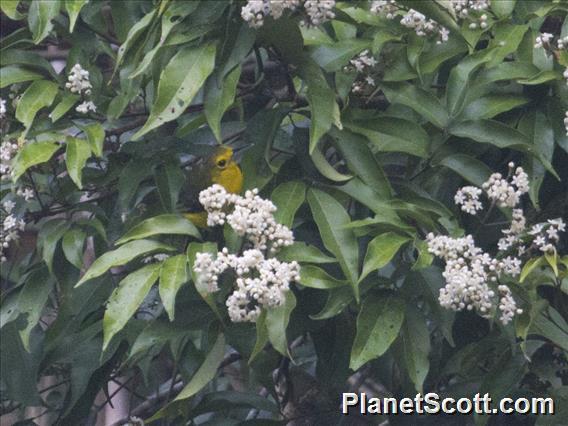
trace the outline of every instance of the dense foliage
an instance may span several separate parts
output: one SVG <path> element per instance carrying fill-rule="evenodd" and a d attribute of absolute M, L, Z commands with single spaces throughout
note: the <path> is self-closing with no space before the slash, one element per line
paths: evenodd
<path fill-rule="evenodd" d="M 2 176 L 1 414 L 24 415 L 25 407 L 42 407 L 41 413 L 57 424 L 92 424 L 102 405 L 112 403 L 107 384 L 117 380 L 131 391 L 132 415 L 169 424 L 277 424 L 293 420 L 307 424 L 344 423 L 338 405 L 341 392 L 362 390 L 377 396 L 410 396 L 423 391 L 455 396 L 489 393 L 495 399 L 505 396 L 553 396 L 558 413 L 554 416 L 469 417 L 476 424 L 568 424 L 568 255 L 563 223 L 568 211 L 568 85 L 568 7 L 564 1 L 467 0 L 437 1 L 212 1 L 2 0 L 1 81 Z M 201 230 L 181 215 L 188 173 L 217 143 L 250 148 L 241 154 L 245 190 L 259 189 L 256 201 L 230 200 L 260 211 L 284 236 L 278 250 L 246 255 L 247 241 L 235 218 Z M 226 247 L 244 257 L 226 259 L 226 265 L 261 257 L 267 268 L 291 268 L 278 276 L 280 290 L 241 317 L 226 310 L 236 275 L 220 274 L 208 289 L 198 274 L 213 266 L 213 255 Z M 455 417 L 389 417 L 390 424 L 466 424 Z"/>

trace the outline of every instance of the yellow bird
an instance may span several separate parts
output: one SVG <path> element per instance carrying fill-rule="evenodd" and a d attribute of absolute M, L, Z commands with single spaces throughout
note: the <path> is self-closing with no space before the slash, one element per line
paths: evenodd
<path fill-rule="evenodd" d="M 207 227 L 207 214 L 199 202 L 198 197 L 200 192 L 205 189 L 214 184 L 218 184 L 222 186 L 230 193 L 241 193 L 243 186 L 243 174 L 240 167 L 234 159 L 234 153 L 233 149 L 227 146 L 220 146 L 215 149 L 213 153 L 207 157 L 199 164 L 194 167 L 190 170 L 187 182 L 180 195 L 180 201 L 185 208 L 189 208 L 189 212 L 183 214 L 197 226 L 202 228 Z"/>

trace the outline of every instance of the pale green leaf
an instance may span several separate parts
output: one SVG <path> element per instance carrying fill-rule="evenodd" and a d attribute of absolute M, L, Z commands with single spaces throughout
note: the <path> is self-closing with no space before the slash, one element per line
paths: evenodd
<path fill-rule="evenodd" d="M 104 335 L 103 346 L 103 352 L 106 348 L 113 336 L 122 330 L 130 318 L 134 315 L 146 296 L 152 286 L 158 278 L 160 271 L 161 263 L 152 263 L 141 268 L 131 273 L 124 278 L 110 296 L 108 302 L 103 319 L 103 331 Z"/>
<path fill-rule="evenodd" d="M 369 242 L 365 258 L 362 272 L 359 281 L 361 281 L 371 272 L 387 265 L 398 251 L 402 245 L 410 240 L 409 236 L 404 236 L 391 232 L 387 232 L 379 235 Z"/>
<path fill-rule="evenodd" d="M 132 240 L 136 240 L 159 234 L 167 234 L 188 235 L 199 239 L 201 235 L 193 223 L 183 216 L 174 214 L 165 214 L 147 219 L 135 226 L 116 242 L 117 246 Z"/>
<path fill-rule="evenodd" d="M 82 8 L 89 0 L 65 0 L 65 8 L 69 17 L 69 32 L 72 33 L 77 19 L 79 15 L 79 13 Z"/>
<path fill-rule="evenodd" d="M 175 299 L 178 291 L 184 283 L 188 281 L 189 278 L 187 270 L 187 257 L 184 255 L 179 255 L 168 258 L 164 262 L 160 274 L 159 292 L 162 302 L 170 320 L 173 321 L 175 316 Z"/>
<path fill-rule="evenodd" d="M 198 47 L 186 47 L 180 50 L 170 61 L 161 73 L 155 101 L 151 109 L 150 116 L 145 124 L 131 139 L 136 140 L 153 129 L 177 118 L 185 111 L 214 68 L 216 48 L 214 44 L 205 44 Z"/>
<path fill-rule="evenodd" d="M 69 136 L 67 136 L 66 141 L 67 148 L 66 149 L 66 164 L 69 175 L 75 184 L 80 189 L 82 189 L 82 171 L 88 159 L 91 155 L 91 150 L 86 140 L 81 139 Z"/>
<path fill-rule="evenodd" d="M 31 125 L 38 111 L 43 108 L 51 105 L 55 98 L 58 92 L 58 87 L 56 83 L 43 80 L 41 81 L 34 81 L 26 90 L 17 104 L 15 118 L 24 125 L 27 131 Z"/>
<path fill-rule="evenodd" d="M 159 242 L 151 240 L 136 240 L 125 244 L 117 249 L 107 252 L 95 260 L 91 266 L 75 286 L 77 287 L 89 280 L 102 275 L 113 267 L 123 265 L 136 258 L 142 255 L 157 251 L 171 251 L 175 250 L 174 248 Z"/>
<path fill-rule="evenodd" d="M 11 65 L 9 66 L 5 66 L 0 69 L 0 89 L 16 84 L 28 81 L 39 80 L 45 78 L 42 74 L 19 66 Z"/>
<path fill-rule="evenodd" d="M 19 177 L 31 167 L 48 161 L 60 147 L 60 145 L 54 142 L 37 142 L 33 143 L 26 143 L 19 151 L 13 162 L 13 180 L 17 181 Z"/>
<path fill-rule="evenodd" d="M 33 36 L 33 40 L 35 44 L 39 44 L 43 39 L 47 37 L 53 26 L 52 20 L 59 14 L 60 6 L 60 0 L 51 0 L 47 1 L 43 0 L 33 0 L 30 6 L 28 14 L 28 24 Z"/>
<path fill-rule="evenodd" d="M 332 276 L 322 269 L 313 265 L 305 265 L 301 267 L 300 280 L 300 284 L 307 287 L 318 289 L 329 289 L 346 286 L 347 282 L 344 280 L 340 280 Z"/>
<path fill-rule="evenodd" d="M 405 309 L 405 305 L 402 300 L 394 296 L 389 296 L 382 294 L 371 294 L 366 296 L 362 304 L 357 320 L 357 331 L 351 352 L 350 367 L 353 370 L 357 370 L 367 362 L 377 358 L 386 352 L 392 343 L 398 335 L 404 319 Z"/>
<path fill-rule="evenodd" d="M 61 100 L 49 115 L 49 116 L 54 124 L 57 121 L 62 117 L 80 100 L 80 96 L 76 94 L 70 93 L 65 93 Z"/>

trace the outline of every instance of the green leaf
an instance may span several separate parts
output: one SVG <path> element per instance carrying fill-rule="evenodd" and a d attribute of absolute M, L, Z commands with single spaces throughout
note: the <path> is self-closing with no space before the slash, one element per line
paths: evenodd
<path fill-rule="evenodd" d="M 189 382 L 175 399 L 174 401 L 184 400 L 191 397 L 197 393 L 213 380 L 217 372 L 217 370 L 223 359 L 225 351 L 225 339 L 223 334 L 219 334 L 217 339 L 201 366 Z"/>
<path fill-rule="evenodd" d="M 310 154 L 313 164 L 320 174 L 326 178 L 334 182 L 344 182 L 350 180 L 353 176 L 353 175 L 341 173 L 336 170 L 328 161 L 325 157 L 320 148 L 320 143 L 315 148 Z"/>
<path fill-rule="evenodd" d="M 336 259 L 325 254 L 315 246 L 306 244 L 305 242 L 297 241 L 290 246 L 284 247 L 278 252 L 277 257 L 280 260 L 286 262 L 290 262 L 295 260 L 301 263 L 305 262 L 321 264 L 338 262 Z"/>
<path fill-rule="evenodd" d="M 13 182 L 17 181 L 22 174 L 26 172 L 26 170 L 35 165 L 47 162 L 60 147 L 60 145 L 54 142 L 37 142 L 33 143 L 27 143 L 22 147 L 13 161 Z"/>
<path fill-rule="evenodd" d="M 139 20 L 132 26 L 128 32 L 126 39 L 121 45 L 118 50 L 115 68 L 115 72 L 119 69 L 120 65 L 121 65 L 125 55 L 144 32 L 146 28 L 152 21 L 157 12 L 157 8 L 153 8 L 150 12 L 146 14 L 143 18 Z"/>
<path fill-rule="evenodd" d="M 105 134 L 105 130 L 100 123 L 95 123 L 85 126 L 80 127 L 85 133 L 92 152 L 96 156 L 100 158 L 103 154 L 103 150 Z"/>
<path fill-rule="evenodd" d="M 400 41 L 402 37 L 400 35 L 396 35 L 382 30 L 378 30 L 375 34 L 373 38 L 371 49 L 373 53 L 376 57 L 381 51 L 383 47 L 387 42 L 394 41 Z"/>
<path fill-rule="evenodd" d="M 447 85 L 447 107 L 452 117 L 456 117 L 460 114 L 464 104 L 474 72 L 484 64 L 491 60 L 493 51 L 483 50 L 468 56 L 461 60 L 459 64 L 453 68 L 450 74 Z"/>
<path fill-rule="evenodd" d="M 301 65 L 298 71 L 307 85 L 307 98 L 310 106 L 311 116 L 309 150 L 310 154 L 314 151 L 321 137 L 327 133 L 334 124 L 341 129 L 340 112 L 339 107 L 335 98 L 335 93 L 329 86 L 322 72 L 316 63 L 310 60 L 305 60 Z"/>
<path fill-rule="evenodd" d="M 426 241 L 422 240 L 415 240 L 414 245 L 418 253 L 418 257 L 416 261 L 412 267 L 412 270 L 416 270 L 421 269 L 427 267 L 431 265 L 434 259 L 433 255 L 429 253 L 428 249 L 428 245 Z"/>
<path fill-rule="evenodd" d="M 344 66 L 357 54 L 370 47 L 371 41 L 352 38 L 329 44 L 316 46 L 310 49 L 310 56 L 318 65 L 328 72 L 333 72 L 338 71 Z"/>
<path fill-rule="evenodd" d="M 83 265 L 83 250 L 86 237 L 86 233 L 82 230 L 78 228 L 72 228 L 66 232 L 63 236 L 62 242 L 62 246 L 63 252 L 67 260 L 78 269 L 81 269 Z"/>
<path fill-rule="evenodd" d="M 379 152 L 401 152 L 420 157 L 427 157 L 430 143 L 428 135 L 420 125 L 403 119 L 391 117 L 381 117 L 371 120 L 360 120 L 353 122 L 346 122 L 345 127 L 354 132 L 365 136 Z"/>
<path fill-rule="evenodd" d="M 75 184 L 80 189 L 82 189 L 82 170 L 91 154 L 91 150 L 86 140 L 81 139 L 69 136 L 66 136 L 66 164 L 69 175 Z"/>
<path fill-rule="evenodd" d="M 47 265 L 50 272 L 53 272 L 52 267 L 54 255 L 59 241 L 70 226 L 70 222 L 62 219 L 53 219 L 43 224 L 38 234 L 38 244 L 41 249 L 42 258 Z"/>
<path fill-rule="evenodd" d="M 199 232 L 193 223 L 181 215 L 171 214 L 165 214 L 147 219 L 135 226 L 116 242 L 117 246 L 132 240 L 136 240 L 159 234 L 165 234 L 188 235 L 200 239 L 201 237 Z"/>
<path fill-rule="evenodd" d="M 407 236 L 402 236 L 392 232 L 388 232 L 379 235 L 369 242 L 363 266 L 363 270 L 359 279 L 359 282 L 363 280 L 369 273 L 385 266 L 390 262 L 401 246 L 411 239 Z"/>
<path fill-rule="evenodd" d="M 528 260 L 523 267 L 519 278 L 519 282 L 523 284 L 524 281 L 531 272 L 537 268 L 544 265 L 546 259 L 542 256 L 538 257 L 535 257 Z"/>
<path fill-rule="evenodd" d="M 3 0 L 0 4 L 0 10 L 8 17 L 13 20 L 20 20 L 26 17 L 25 15 L 20 13 L 17 9 L 20 2 L 20 0 Z"/>
<path fill-rule="evenodd" d="M 82 8 L 89 0 L 65 0 L 65 8 L 69 17 L 69 32 L 72 33 L 78 16 Z"/>
<path fill-rule="evenodd" d="M 234 102 L 237 86 L 241 72 L 241 66 L 235 68 L 222 79 L 218 72 L 210 76 L 206 82 L 204 94 L 204 112 L 210 127 L 218 142 L 222 143 L 221 122 L 223 115 Z"/>
<path fill-rule="evenodd" d="M 75 286 L 77 287 L 89 280 L 102 275 L 113 267 L 123 265 L 136 258 L 142 255 L 157 251 L 171 251 L 175 250 L 174 248 L 156 241 L 150 240 L 136 240 L 125 244 L 117 249 L 107 252 L 95 260 L 91 266 Z"/>
<path fill-rule="evenodd" d="M 23 67 L 17 66 L 5 66 L 0 69 L 0 89 L 7 87 L 11 85 L 28 81 L 36 80 L 40 80 L 45 77 L 41 74 L 27 69 Z"/>
<path fill-rule="evenodd" d="M 272 202 L 277 206 L 277 210 L 274 214 L 276 221 L 290 228 L 292 227 L 294 217 L 296 213 L 305 200 L 306 194 L 306 185 L 302 182 L 298 180 L 284 182 L 274 189 L 271 195 Z"/>
<path fill-rule="evenodd" d="M 398 335 L 404 319 L 405 309 L 404 301 L 394 296 L 387 296 L 383 294 L 375 294 L 373 293 L 366 296 L 362 304 L 361 309 L 357 318 L 357 331 L 351 352 L 350 367 L 353 370 L 357 370 L 367 362 L 376 358 L 384 354 Z"/>
<path fill-rule="evenodd" d="M 52 280 L 46 277 L 47 272 L 44 268 L 31 273 L 18 297 L 17 305 L 19 313 L 26 315 L 27 326 L 19 331 L 23 345 L 26 351 L 30 352 L 30 334 L 32 330 L 36 325 L 42 316 L 43 309 L 47 301 L 53 285 Z"/>
<path fill-rule="evenodd" d="M 17 105 L 15 117 L 25 126 L 27 133 L 38 111 L 43 108 L 51 105 L 58 92 L 58 86 L 54 82 L 44 81 L 35 81 L 26 89 Z"/>
<path fill-rule="evenodd" d="M 76 94 L 70 93 L 64 93 L 61 100 L 49 115 L 49 116 L 54 124 L 57 121 L 62 117 L 80 100 L 80 96 Z"/>
<path fill-rule="evenodd" d="M 187 268 L 187 257 L 184 255 L 179 255 L 168 258 L 164 262 L 160 274 L 159 292 L 162 302 L 170 320 L 173 321 L 176 313 L 174 312 L 176 295 L 181 286 L 189 280 Z"/>
<path fill-rule="evenodd" d="M 381 166 L 368 146 L 367 141 L 363 138 L 355 134 L 348 131 L 340 131 L 333 129 L 331 133 L 333 138 L 334 146 L 336 147 L 347 164 L 348 168 L 358 176 L 365 183 L 374 189 L 382 198 L 387 199 L 392 196 L 392 189 L 388 180 Z"/>
<path fill-rule="evenodd" d="M 340 280 L 330 275 L 325 271 L 317 266 L 309 265 L 304 265 L 301 269 L 300 285 L 307 287 L 318 289 L 329 289 L 346 286 L 347 282 L 344 280 Z"/>
<path fill-rule="evenodd" d="M 35 44 L 39 44 L 49 33 L 52 30 L 53 26 L 52 20 L 59 15 L 60 5 L 60 0 L 54 0 L 47 1 L 39 0 L 33 0 L 30 6 L 28 14 L 28 24 L 33 36 L 33 40 Z"/>
<path fill-rule="evenodd" d="M 131 139 L 136 140 L 153 129 L 180 116 L 187 108 L 214 68 L 216 48 L 214 44 L 205 44 L 198 47 L 186 47 L 180 50 L 170 61 L 161 73 L 156 98 L 151 110 L 150 116 L 145 124 Z"/>
<path fill-rule="evenodd" d="M 284 356 L 290 357 L 286 336 L 286 332 L 290 318 L 291 313 L 296 305 L 296 298 L 293 292 L 290 290 L 285 293 L 285 300 L 283 304 L 279 306 L 270 308 L 267 310 L 266 321 L 266 325 L 269 341 L 278 352 Z"/>
<path fill-rule="evenodd" d="M 464 154 L 453 154 L 445 157 L 438 163 L 452 170 L 457 173 L 469 182 L 479 187 L 488 179 L 492 172 L 484 163 L 471 156 Z"/>
<path fill-rule="evenodd" d="M 256 339 L 255 344 L 251 352 L 248 362 L 249 366 L 256 358 L 264 349 L 268 342 L 268 331 L 266 325 L 266 310 L 262 310 L 262 311 L 256 322 Z"/>
<path fill-rule="evenodd" d="M 531 100 L 525 96 L 519 95 L 500 94 L 498 95 L 490 95 L 479 98 L 473 101 L 465 107 L 462 115 L 465 120 L 469 120 L 488 119 L 528 103 Z"/>
<path fill-rule="evenodd" d="M 359 252 L 356 238 L 352 230 L 343 228 L 350 222 L 350 217 L 340 203 L 327 193 L 316 189 L 309 189 L 307 198 L 315 221 L 318 227 L 324 245 L 338 260 L 340 265 L 352 288 L 356 299 L 359 300 L 358 278 L 358 264 Z"/>
<path fill-rule="evenodd" d="M 562 78 L 561 74 L 557 71 L 550 70 L 546 70 L 540 72 L 532 77 L 526 78 L 522 78 L 517 80 L 518 83 L 524 85 L 537 85 L 556 80 L 561 80 Z"/>
<path fill-rule="evenodd" d="M 400 337 L 403 360 L 406 366 L 406 370 L 410 378 L 415 385 L 416 391 L 422 393 L 423 391 L 423 384 L 429 370 L 430 334 L 426 324 L 426 320 L 420 311 L 414 307 L 409 307 L 406 312 L 405 319 L 401 331 Z"/>
<path fill-rule="evenodd" d="M 450 127 L 449 132 L 455 136 L 468 138 L 478 142 L 491 144 L 499 148 L 527 149 L 530 148 L 528 140 L 526 136 L 517 130 L 505 124 L 492 120 L 477 120 L 458 123 Z"/>
<path fill-rule="evenodd" d="M 422 0 L 399 0 L 399 3 L 409 8 L 411 8 L 423 14 L 428 18 L 432 19 L 447 28 L 459 34 L 459 28 L 456 22 L 456 19 L 454 15 L 453 9 L 448 9 L 444 7 L 442 2 L 426 2 Z"/>
<path fill-rule="evenodd" d="M 410 107 L 427 120 L 439 128 L 446 128 L 449 122 L 449 116 L 447 111 L 437 97 L 430 93 L 411 84 L 402 82 L 398 83 L 382 83 L 381 87 L 389 101 L 394 104 L 401 104 Z"/>
<path fill-rule="evenodd" d="M 568 325 L 558 312 L 551 307 L 547 307 L 549 308 L 536 317 L 533 322 L 529 331 L 529 334 L 537 334 L 549 340 L 563 350 L 568 352 Z"/>
<path fill-rule="evenodd" d="M 328 297 L 324 306 L 318 313 L 310 316 L 311 319 L 316 320 L 323 320 L 331 318 L 341 313 L 354 299 L 352 288 L 345 286 L 328 290 Z"/>
<path fill-rule="evenodd" d="M 492 2 L 491 6 L 491 10 L 500 18 L 507 17 L 511 15 L 515 7 L 517 0 L 508 0 L 504 1 L 500 1 Z"/>
<path fill-rule="evenodd" d="M 103 351 L 106 349 L 112 337 L 122 330 L 128 321 L 136 312 L 138 308 L 157 279 L 160 273 L 161 263 L 154 263 L 145 266 L 131 273 L 124 278 L 113 292 L 108 301 L 103 320 L 103 331 L 104 335 L 103 346 Z"/>

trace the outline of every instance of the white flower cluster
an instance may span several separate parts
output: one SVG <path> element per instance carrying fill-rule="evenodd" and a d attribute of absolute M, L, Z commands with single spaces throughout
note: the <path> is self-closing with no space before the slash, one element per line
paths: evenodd
<path fill-rule="evenodd" d="M 557 40 L 557 45 L 558 49 L 562 50 L 563 49 L 568 49 L 568 36 L 564 37 Z"/>
<path fill-rule="evenodd" d="M 0 119 L 2 119 L 4 118 L 7 111 L 6 104 L 6 100 L 0 98 Z"/>
<path fill-rule="evenodd" d="M 520 260 L 509 257 L 502 260 L 495 259 L 475 245 L 472 235 L 461 238 L 453 238 L 441 235 L 435 237 L 431 232 L 427 237 L 429 251 L 436 256 L 441 257 L 446 263 L 443 275 L 447 284 L 440 290 L 439 301 L 441 306 L 458 311 L 465 309 L 478 311 L 483 317 L 491 317 L 496 293 L 489 287 L 489 282 L 495 282 L 503 273 L 514 276 L 520 274 Z M 510 295 L 510 291 L 506 285 L 499 285 L 499 292 L 500 297 L 499 308 L 502 314 L 500 320 L 506 325 L 514 315 L 522 313 L 522 309 L 517 309 L 514 299 Z"/>
<path fill-rule="evenodd" d="M 448 41 L 449 32 L 446 28 L 440 25 L 435 21 L 431 19 L 427 19 L 425 15 L 411 8 L 402 18 L 400 22 L 403 26 L 413 29 L 417 35 L 423 37 L 435 34 L 439 35 L 438 43 L 442 43 Z"/>
<path fill-rule="evenodd" d="M 92 86 L 89 79 L 89 71 L 83 69 L 81 65 L 77 63 L 72 68 L 68 76 L 68 81 L 65 86 L 73 93 L 79 94 L 83 96 L 90 96 L 92 91 Z M 96 112 L 96 105 L 91 101 L 82 100 L 84 101 L 75 108 L 76 112 L 85 114 L 91 111 Z"/>
<path fill-rule="evenodd" d="M 454 200 L 457 205 L 461 205 L 461 210 L 465 212 L 470 214 L 475 215 L 477 211 L 482 209 L 483 205 L 479 199 L 479 195 L 483 192 L 478 188 L 474 186 L 465 186 L 458 190 L 454 197 Z"/>
<path fill-rule="evenodd" d="M 239 236 L 246 236 L 256 249 L 274 252 L 281 247 L 291 245 L 294 240 L 291 230 L 275 221 L 273 214 L 276 210 L 276 206 L 271 201 L 259 198 L 257 189 L 246 191 L 244 196 L 229 193 L 220 185 L 216 184 L 200 192 L 199 199 L 208 214 L 207 222 L 209 226 L 222 225 L 226 222 L 232 227 Z"/>
<path fill-rule="evenodd" d="M 384 15 L 387 19 L 391 20 L 395 18 L 396 13 L 399 9 L 398 5 L 396 4 L 396 0 L 373 0 L 370 7 L 370 12 L 377 15 Z"/>
<path fill-rule="evenodd" d="M 2 263 L 6 261 L 6 251 L 9 247 L 11 243 L 19 239 L 19 232 L 23 231 L 25 227 L 25 222 L 12 214 L 12 212 L 16 204 L 13 201 L 9 200 L 2 203 L 2 225 L 0 229 L 0 262 Z"/>
<path fill-rule="evenodd" d="M 83 69 L 80 64 L 75 64 L 72 68 L 68 76 L 68 81 L 65 86 L 73 93 L 88 95 L 92 94 L 91 93 L 92 86 L 89 79 L 89 71 Z"/>
<path fill-rule="evenodd" d="M 264 23 L 264 18 L 269 15 L 274 19 L 279 19 L 283 14 L 285 10 L 296 10 L 302 4 L 306 18 L 302 20 L 302 24 L 312 26 L 317 26 L 335 17 L 333 10 L 335 7 L 335 0 L 248 0 L 247 4 L 241 9 L 241 18 L 254 28 L 260 28 Z"/>
<path fill-rule="evenodd" d="M 335 18 L 335 13 L 332 11 L 335 7 L 335 0 L 305 0 L 304 4 L 304 8 L 308 18 L 302 21 L 303 24 L 309 26 L 316 26 L 320 25 L 329 20 Z"/>
<path fill-rule="evenodd" d="M 400 24 L 408 28 L 414 29 L 415 33 L 419 36 L 423 37 L 435 34 L 439 36 L 437 43 L 442 43 L 447 41 L 450 33 L 447 29 L 431 19 L 427 19 L 425 15 L 413 9 L 409 9 L 402 17 Z M 400 9 L 395 0 L 376 0 L 371 3 L 370 12 L 377 15 L 381 15 L 391 20 L 397 16 L 397 13 Z"/>
<path fill-rule="evenodd" d="M 508 177 L 504 177 L 499 173 L 495 173 L 490 176 L 489 180 L 483 183 L 482 187 L 486 192 L 489 199 L 494 200 L 501 207 L 515 207 L 519 202 L 521 196 L 529 191 L 529 183 L 528 176 L 524 171 L 522 167 L 517 167 L 515 170 L 515 165 L 511 162 L 509 165 L 510 172 Z"/>
<path fill-rule="evenodd" d="M 539 250 L 545 253 L 556 251 L 555 245 L 559 240 L 559 232 L 564 232 L 566 229 L 566 225 L 561 218 L 550 219 L 545 223 L 539 223 L 532 226 L 528 233 L 528 234 L 534 238 L 532 242 Z"/>
<path fill-rule="evenodd" d="M 470 20 L 469 29 L 476 29 L 478 28 L 485 29 L 489 26 L 487 22 L 488 16 L 484 13 L 490 6 L 490 0 L 451 0 L 452 7 L 458 18 L 465 20 Z"/>
<path fill-rule="evenodd" d="M 358 74 L 358 78 L 352 83 L 352 91 L 355 93 L 359 93 L 363 92 L 365 88 L 370 86 L 372 87 L 377 86 L 372 75 L 373 70 L 377 63 L 376 59 L 370 54 L 369 50 L 365 50 L 354 58 L 350 60 L 350 65 L 343 67 L 345 71 L 355 70 Z"/>
<path fill-rule="evenodd" d="M 512 214 L 512 219 L 510 228 L 501 231 L 505 235 L 498 242 L 498 249 L 501 251 L 506 251 L 514 247 L 517 251 L 518 255 L 521 256 L 526 251 L 526 247 L 523 243 L 521 235 L 525 230 L 526 226 L 526 220 L 522 209 L 513 209 Z"/>
<path fill-rule="evenodd" d="M 0 170 L 1 180 L 9 180 L 11 176 L 12 170 L 12 160 L 15 156 L 19 149 L 18 145 L 15 141 L 5 140 L 0 146 Z"/>
<path fill-rule="evenodd" d="M 249 321 L 254 323 L 260 314 L 263 307 L 269 308 L 279 306 L 283 303 L 286 291 L 288 291 L 291 282 L 299 280 L 299 266 L 297 262 L 281 262 L 274 258 L 266 259 L 262 251 L 255 249 L 246 250 L 239 256 L 229 253 L 226 247 L 215 258 L 209 253 L 198 253 L 194 265 L 194 270 L 198 275 L 200 280 L 207 285 L 209 292 L 219 291 L 218 282 L 219 275 L 229 269 L 233 270 L 236 275 L 236 288 L 226 301 L 229 315 L 233 322 Z"/>
<path fill-rule="evenodd" d="M 550 43 L 554 36 L 553 34 L 544 32 L 537 36 L 535 40 L 534 48 L 541 48 L 546 47 L 544 48 L 550 47 Z"/>
<path fill-rule="evenodd" d="M 273 203 L 258 196 L 258 190 L 245 191 L 244 196 L 229 193 L 221 186 L 216 184 L 200 192 L 198 199 L 208 213 L 208 226 L 228 224 L 240 236 L 245 236 L 252 247 L 243 251 L 241 255 L 231 254 L 226 247 L 215 255 L 208 253 L 197 253 L 193 269 L 196 273 L 201 285 L 205 285 L 211 293 L 219 290 L 218 282 L 219 276 L 230 268 L 236 274 L 235 289 L 226 302 L 230 319 L 235 322 L 248 321 L 255 322 L 263 309 L 281 305 L 292 281 L 298 281 L 300 269 L 298 262 L 281 262 L 274 258 L 270 258 L 265 254 L 276 252 L 280 247 L 292 245 L 294 238 L 290 229 L 276 222 L 273 214 L 277 208 Z"/>

